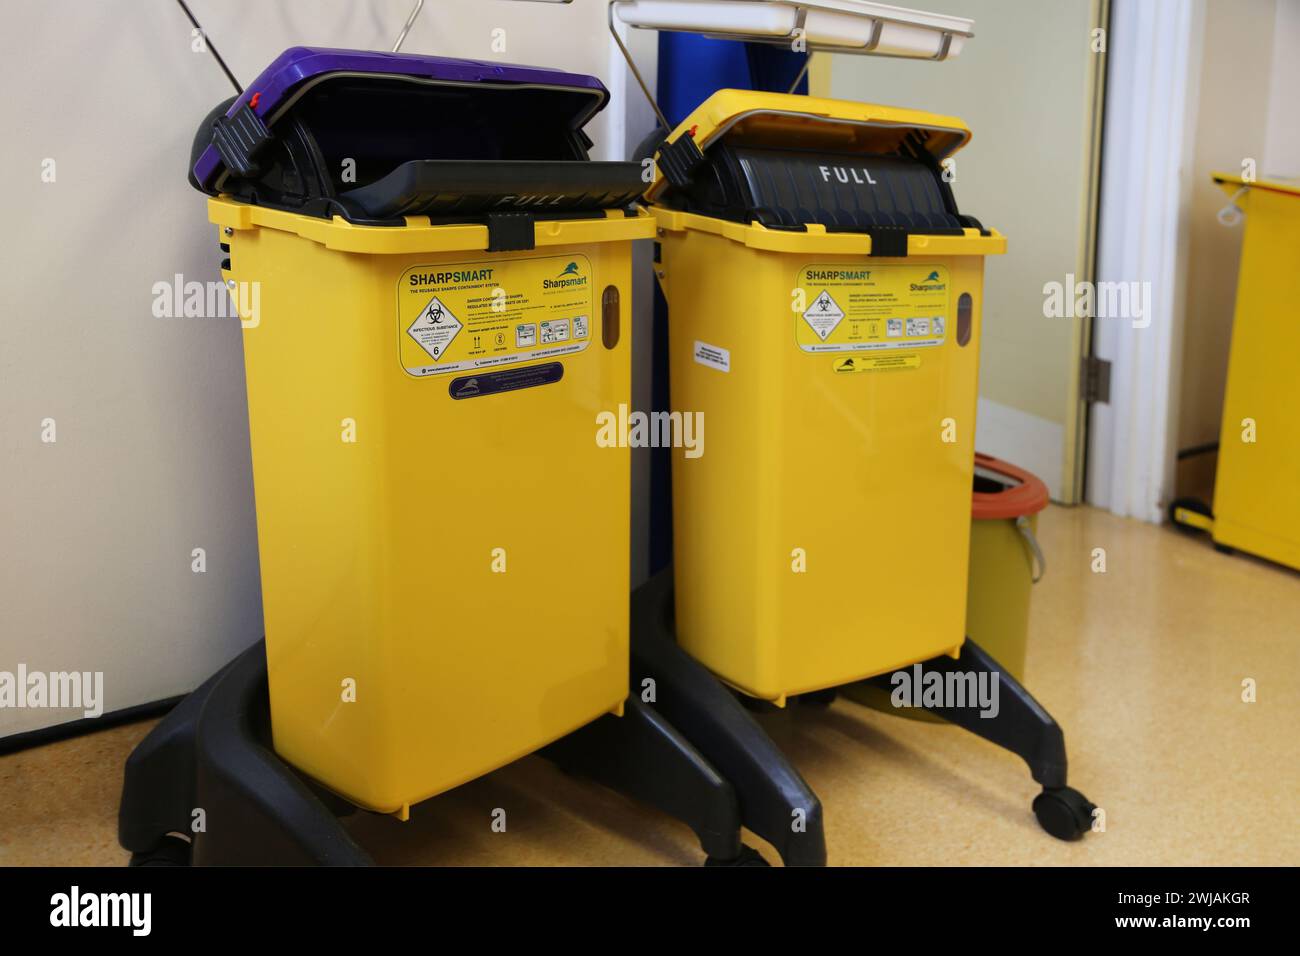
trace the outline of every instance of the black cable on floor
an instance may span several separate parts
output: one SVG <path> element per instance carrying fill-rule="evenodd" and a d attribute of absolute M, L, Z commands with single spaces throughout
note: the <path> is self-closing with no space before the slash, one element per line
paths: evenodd
<path fill-rule="evenodd" d="M 1193 457 L 1218 451 L 1220 446 L 1219 441 L 1212 442 L 1195 446 L 1180 450 L 1177 454 L 1177 459 L 1182 460 Z"/>

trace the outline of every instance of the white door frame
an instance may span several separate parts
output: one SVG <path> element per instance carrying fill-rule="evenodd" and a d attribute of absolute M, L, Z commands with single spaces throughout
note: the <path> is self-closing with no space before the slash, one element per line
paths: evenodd
<path fill-rule="evenodd" d="M 1176 456 L 1179 371 L 1173 358 L 1181 354 L 1181 317 L 1184 298 L 1191 168 L 1185 159 L 1192 154 L 1204 20 L 1203 0 L 1114 0 L 1111 8 L 1097 267 L 1097 291 L 1092 331 L 1092 355 L 1111 362 L 1110 401 L 1091 407 L 1086 501 L 1119 514 L 1158 523 L 1172 494 Z M 1103 283 L 1122 283 L 1143 299 L 1132 299 L 1126 315 L 1101 315 Z"/>

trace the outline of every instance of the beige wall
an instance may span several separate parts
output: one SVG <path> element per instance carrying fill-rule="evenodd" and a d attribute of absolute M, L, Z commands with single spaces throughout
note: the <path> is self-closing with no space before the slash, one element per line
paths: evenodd
<path fill-rule="evenodd" d="M 1300 0 L 1210 0 L 1206 5 L 1206 40 L 1202 62 L 1194 144 L 1187 304 L 1184 316 L 1181 391 L 1177 435 L 1180 448 L 1218 440 L 1223 401 L 1239 260 L 1244 224 L 1226 228 L 1216 220 L 1216 212 L 1228 202 L 1228 196 L 1210 180 L 1213 171 L 1241 172 L 1243 159 L 1254 158 L 1259 177 L 1300 175 L 1300 115 L 1296 112 L 1300 90 L 1300 64 L 1295 44 L 1300 43 Z M 1178 493 L 1209 497 L 1213 486 L 1213 455 L 1187 461 L 1179 468 Z"/>
<path fill-rule="evenodd" d="M 6 304 L 0 332 L 0 669 L 103 671 L 107 711 L 184 693 L 261 634 L 261 612 L 240 331 L 233 319 L 155 319 L 151 286 L 178 273 L 197 281 L 217 280 L 220 253 L 201 198 L 184 181 L 191 140 L 202 115 L 232 91 L 210 55 L 191 51 L 190 25 L 172 0 L 7 0 L 0 44 L 7 86 L 0 104 L 0 200 L 5 216 L 0 264 Z M 581 0 L 571 6 L 491 0 L 438 0 L 428 3 L 404 51 L 542 64 L 610 77 L 612 60 L 602 0 Z M 412 6 L 411 0 L 191 0 L 191 6 L 238 77 L 247 83 L 285 47 L 296 44 L 388 49 Z M 2 709 L 0 736 L 76 719 L 80 712 Z M 611 108 L 592 127 L 600 158 L 623 155 L 622 115 Z M 491 50 L 491 28 L 507 28 L 505 53 Z M 191 550 L 206 548 L 207 572 L 191 571 Z M 40 441 L 44 418 L 56 419 L 57 443 Z M 57 161 L 55 183 L 40 180 L 46 157 Z"/>
<path fill-rule="evenodd" d="M 833 96 L 922 109 L 960 117 L 973 129 L 973 141 L 957 155 L 955 191 L 961 209 L 1008 236 L 1008 254 L 987 259 L 980 380 L 982 418 L 990 408 L 1034 431 L 1034 444 L 1010 453 L 987 447 L 994 454 L 1016 454 L 1024 465 L 1040 470 L 1056 495 L 1069 497 L 1070 481 L 1065 471 L 1076 408 L 1072 388 L 1077 367 L 1076 322 L 1043 318 L 1044 282 L 1064 282 L 1067 272 L 1082 277 L 1093 90 L 1089 71 L 1096 58 L 1088 46 L 1094 6 L 1089 0 L 1065 0 L 1030 4 L 1000 0 L 946 0 L 933 6 L 947 13 L 974 18 L 975 36 L 955 61 L 936 63 L 840 56 L 831 63 Z"/>
<path fill-rule="evenodd" d="M 1300 95 L 1300 0 L 1277 0 L 1276 18 L 1274 22 L 1268 115 L 1262 171 L 1267 177 L 1300 179 L 1300 108 L 1296 105 Z"/>

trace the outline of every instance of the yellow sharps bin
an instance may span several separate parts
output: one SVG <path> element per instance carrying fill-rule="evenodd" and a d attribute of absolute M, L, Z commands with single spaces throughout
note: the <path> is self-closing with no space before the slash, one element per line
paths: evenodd
<path fill-rule="evenodd" d="M 1036 536 L 1038 515 L 1049 503 L 1048 489 L 1041 479 L 1009 463 L 976 452 L 975 463 L 965 633 L 1018 682 L 1024 683 L 1032 587 L 1045 571 L 1045 560 Z M 882 688 L 870 680 L 844 687 L 845 696 L 874 708 L 903 717 L 933 722 L 943 720 L 925 709 L 893 706 L 890 688 Z"/>
<path fill-rule="evenodd" d="M 1196 513 L 1205 509 L 1180 500 L 1171 508 L 1177 521 L 1210 530 L 1217 546 L 1242 550 L 1300 570 L 1300 390 L 1296 386 L 1295 357 L 1300 350 L 1300 183 L 1245 179 L 1221 173 L 1214 178 L 1244 212 L 1245 222 L 1213 499 L 1213 517 Z"/>
<path fill-rule="evenodd" d="M 194 173 L 229 256 L 221 273 L 241 303 L 274 747 L 285 760 L 359 806 L 405 816 L 410 805 L 496 768 L 622 706 L 628 688 L 629 462 L 627 450 L 597 445 L 596 416 L 630 399 L 630 240 L 653 236 L 653 220 L 631 205 L 643 186 L 637 164 L 589 162 L 582 127 L 609 95 L 594 77 L 429 57 L 297 48 L 275 61 L 217 123 Z"/>
<path fill-rule="evenodd" d="M 660 176 L 649 192 L 659 229 L 659 275 L 669 309 L 670 391 L 674 411 L 703 413 L 705 443 L 698 458 L 674 450 L 672 481 L 677 633 L 685 650 L 747 695 L 783 704 L 788 696 L 837 686 L 960 650 L 964 635 L 984 255 L 1004 253 L 1005 238 L 958 212 L 949 183 L 958 167 L 949 160 L 971 137 L 961 120 L 911 110 L 802 96 L 728 90 L 712 95 L 673 132 L 658 156 Z"/>

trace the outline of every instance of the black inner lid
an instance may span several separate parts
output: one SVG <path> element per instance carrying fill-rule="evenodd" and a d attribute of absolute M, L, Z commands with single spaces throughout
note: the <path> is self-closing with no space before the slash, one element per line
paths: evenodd
<path fill-rule="evenodd" d="M 460 221 L 492 212 L 527 211 L 559 218 L 629 205 L 643 189 L 639 166 L 631 163 L 593 163 L 587 158 L 591 142 L 577 125 L 590 112 L 591 91 L 484 83 L 461 85 L 414 82 L 398 78 L 340 75 L 317 82 L 275 119 L 255 157 L 255 168 L 243 177 L 230 171 L 219 183 L 220 190 L 249 202 L 321 216 L 341 215 L 353 222 L 397 225 L 405 215 L 455 216 Z M 202 128 L 195 143 L 213 141 Z"/>
<path fill-rule="evenodd" d="M 798 230 L 817 223 L 832 232 L 863 232 L 873 236 L 872 255 L 906 255 L 906 234 L 962 234 L 966 228 L 982 229 L 977 219 L 961 213 L 936 157 L 925 147 L 926 133 L 920 129 L 902 132 L 893 151 L 872 153 L 856 150 L 801 147 L 794 135 L 788 145 L 773 145 L 770 137 L 748 144 L 742 136 L 716 139 L 701 152 L 668 145 L 660 150 L 660 165 L 669 181 L 660 201 L 673 207 L 731 221 L 760 224 L 768 228 Z"/>

